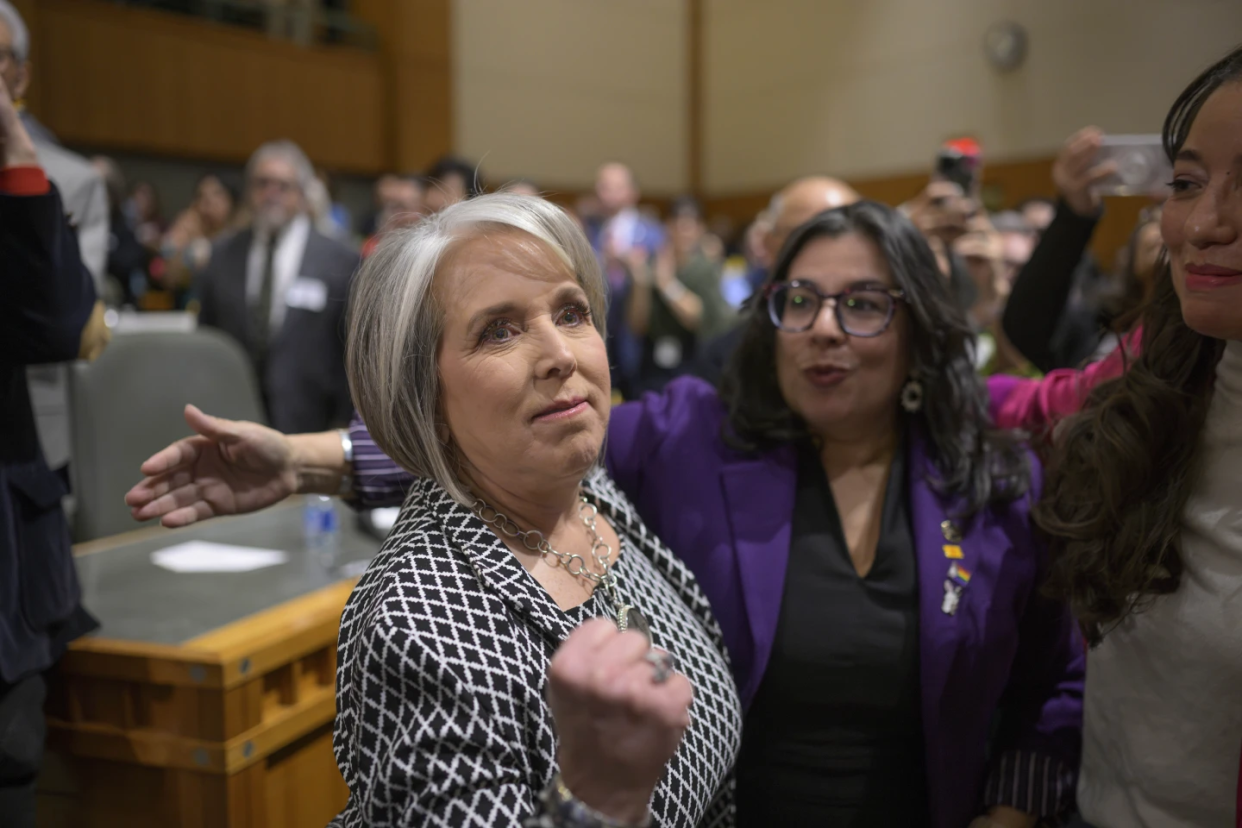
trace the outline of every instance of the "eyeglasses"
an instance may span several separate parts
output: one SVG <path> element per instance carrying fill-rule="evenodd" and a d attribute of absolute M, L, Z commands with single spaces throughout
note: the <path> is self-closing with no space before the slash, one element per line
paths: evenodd
<path fill-rule="evenodd" d="M 831 302 L 838 325 L 848 335 L 865 338 L 878 336 L 888 328 L 895 314 L 897 302 L 905 299 L 903 290 L 891 288 L 854 288 L 835 294 L 823 294 L 816 285 L 810 282 L 796 280 L 769 285 L 765 292 L 771 320 L 778 329 L 791 333 L 805 332 L 814 325 L 825 301 Z"/>

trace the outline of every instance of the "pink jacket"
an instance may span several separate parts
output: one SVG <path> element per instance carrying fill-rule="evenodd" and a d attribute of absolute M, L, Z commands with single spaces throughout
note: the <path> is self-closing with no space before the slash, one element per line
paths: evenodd
<path fill-rule="evenodd" d="M 1138 353 L 1141 336 L 1141 328 L 1126 335 L 1122 341 L 1122 345 L 1103 359 L 1082 369 L 1060 369 L 1052 371 L 1039 380 L 1005 375 L 995 375 L 988 380 L 990 396 L 990 413 L 994 424 L 1001 428 L 1020 428 L 1033 433 L 1041 433 L 1060 419 L 1078 412 L 1093 389 L 1102 383 L 1121 375 L 1125 369 L 1127 360 Z"/>

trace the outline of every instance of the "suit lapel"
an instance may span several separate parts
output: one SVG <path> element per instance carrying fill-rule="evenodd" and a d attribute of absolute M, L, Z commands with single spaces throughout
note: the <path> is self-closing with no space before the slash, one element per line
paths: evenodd
<path fill-rule="evenodd" d="M 962 677 L 963 643 L 980 637 L 984 606 L 980 601 L 986 591 L 978 572 L 986 542 L 980 529 L 984 518 L 980 513 L 967 522 L 951 517 L 963 505 L 955 498 L 941 497 L 928 481 L 934 474 L 924 439 L 919 435 L 912 444 L 909 489 L 912 527 L 919 570 L 921 687 L 924 728 L 932 766 L 936 766 L 944 741 L 941 725 L 941 710 L 953 684 Z M 946 599 L 946 582 L 957 592 L 955 598 Z"/>
<path fill-rule="evenodd" d="M 248 290 L 250 248 L 254 237 L 253 230 L 248 228 L 240 232 L 228 242 L 229 246 L 220 252 L 226 252 L 224 273 L 226 277 L 216 280 L 220 290 L 219 303 L 233 317 L 238 337 L 252 351 L 254 343 L 251 319 L 251 302 Z"/>
<path fill-rule="evenodd" d="M 753 646 L 753 662 L 747 672 L 746 687 L 739 688 L 742 698 L 749 701 L 756 692 L 771 652 L 779 618 L 789 554 L 791 519 L 796 487 L 796 460 L 793 446 L 785 446 L 757 457 L 747 457 L 725 464 L 720 473 L 720 481 L 725 500 L 744 605 Z"/>
<path fill-rule="evenodd" d="M 428 479 L 419 481 L 409 495 L 426 504 L 437 518 L 451 547 L 465 558 L 485 588 L 497 595 L 515 615 L 537 630 L 554 646 L 564 640 L 574 628 L 568 618 L 531 574 L 524 569 L 510 550 L 472 511 L 453 500 L 443 488 Z"/>

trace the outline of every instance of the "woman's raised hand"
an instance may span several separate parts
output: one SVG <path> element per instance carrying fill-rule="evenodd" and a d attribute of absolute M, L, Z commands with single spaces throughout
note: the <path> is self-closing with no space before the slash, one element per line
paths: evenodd
<path fill-rule="evenodd" d="M 646 638 L 637 632 L 620 633 L 610 620 L 594 619 L 575 630 L 556 652 L 550 664 L 548 697 L 560 744 L 558 758 L 564 784 L 578 800 L 611 819 L 639 824 L 645 818 L 653 792 L 690 723 L 692 685 L 681 673 L 671 672 L 661 682 L 649 657 L 652 651 Z"/>

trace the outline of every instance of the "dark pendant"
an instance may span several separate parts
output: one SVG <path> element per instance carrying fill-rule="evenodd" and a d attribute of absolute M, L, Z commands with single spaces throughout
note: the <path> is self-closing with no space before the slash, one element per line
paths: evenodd
<path fill-rule="evenodd" d="M 651 632 L 649 624 L 642 612 L 636 608 L 628 605 L 620 605 L 618 608 L 616 622 L 619 630 L 623 632 L 629 630 L 640 632 L 651 642 Z"/>

